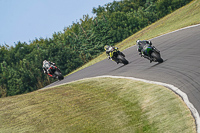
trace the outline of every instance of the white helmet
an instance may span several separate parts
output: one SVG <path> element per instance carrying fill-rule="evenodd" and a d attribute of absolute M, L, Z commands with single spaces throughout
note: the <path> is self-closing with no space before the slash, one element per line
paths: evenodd
<path fill-rule="evenodd" d="M 138 40 L 137 39 L 136 44 L 139 45 L 140 40 Z"/>
<path fill-rule="evenodd" d="M 44 60 L 43 63 L 44 64 L 48 61 L 46 60 Z"/>

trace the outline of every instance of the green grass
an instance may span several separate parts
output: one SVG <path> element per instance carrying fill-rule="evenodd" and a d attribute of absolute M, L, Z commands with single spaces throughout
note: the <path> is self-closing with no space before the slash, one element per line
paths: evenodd
<path fill-rule="evenodd" d="M 78 132 L 85 133 L 91 132 L 112 133 L 127 133 L 131 132 L 142 133 L 170 132 L 177 133 L 191 133 L 196 132 L 194 119 L 183 101 L 179 97 L 169 90 L 164 87 L 156 85 L 150 85 L 145 83 L 122 79 L 103 78 L 97 79 L 85 80 L 58 87 L 16 96 L 8 97 L 0 99 L 0 133 L 26 133 L 30 132 L 41 133 L 50 132 L 54 133 L 65 132 L 74 133 Z M 200 23 L 200 0 L 195 0 L 183 7 L 153 24 L 147 27 L 116 45 L 122 50 L 123 50 L 134 45 L 137 39 L 148 39 L 188 26 Z M 105 52 L 98 57 L 99 58 L 94 59 L 74 72 L 89 66 L 106 58 Z"/>
<path fill-rule="evenodd" d="M 132 132 L 141 133 L 159 133 L 163 132 L 184 133 L 192 133 L 196 132 L 194 120 L 189 110 L 183 101 L 171 91 L 162 86 L 154 85 L 150 85 L 146 83 L 124 79 L 102 78 L 94 78 L 92 79 L 82 80 L 58 87 L 34 92 L 22 95 L 4 98 L 0 98 L 0 133 L 17 133 L 32 132 L 41 133 L 48 132 L 57 133 L 61 132 L 76 133 L 78 132 L 83 133 L 128 133 Z"/>
<path fill-rule="evenodd" d="M 192 2 L 185 6 L 179 9 L 163 18 L 147 27 L 133 35 L 129 37 L 123 41 L 115 45 L 121 50 L 121 51 L 134 45 L 135 45 L 137 39 L 143 40 L 147 40 L 164 34 L 174 31 L 181 28 L 200 23 L 200 0 L 193 0 Z M 106 56 L 105 51 L 104 53 L 84 65 L 75 71 L 69 74 L 71 74 L 80 70 L 96 63 L 104 59 L 106 59 Z"/>

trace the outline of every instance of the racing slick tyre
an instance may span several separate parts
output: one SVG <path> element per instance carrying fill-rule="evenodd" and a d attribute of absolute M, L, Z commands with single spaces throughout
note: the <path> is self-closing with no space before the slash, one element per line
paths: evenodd
<path fill-rule="evenodd" d="M 63 80 L 64 78 L 60 72 L 56 71 L 55 72 L 54 74 L 58 77 L 58 80 Z"/>
<path fill-rule="evenodd" d="M 160 56 L 160 54 L 156 52 L 152 52 L 151 55 L 154 59 L 156 59 L 157 62 L 162 63 L 163 61 L 163 60 Z"/>
<path fill-rule="evenodd" d="M 122 55 L 118 55 L 117 57 L 119 61 L 120 62 L 124 64 L 125 65 L 129 63 Z"/>

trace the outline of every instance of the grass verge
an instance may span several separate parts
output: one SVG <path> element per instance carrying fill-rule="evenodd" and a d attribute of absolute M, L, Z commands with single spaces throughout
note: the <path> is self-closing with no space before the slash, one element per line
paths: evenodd
<path fill-rule="evenodd" d="M 141 132 L 150 133 L 172 132 L 175 133 L 192 133 L 196 132 L 195 126 L 195 122 L 189 110 L 183 101 L 171 91 L 162 86 L 154 85 L 155 84 L 150 85 L 146 83 L 124 79 L 102 78 L 94 78 L 92 79 L 82 80 L 58 87 L 45 90 L 37 91 L 27 94 L 17 96 L 2 98 L 0 100 L 0 133 L 13 133 L 34 132 L 41 133 L 48 132 L 57 133 L 61 132 L 78 133 L 76 132 L 87 133 L 91 132 L 100 133 L 106 132 L 113 133 L 128 133 L 132 132 L 143 133 Z"/>

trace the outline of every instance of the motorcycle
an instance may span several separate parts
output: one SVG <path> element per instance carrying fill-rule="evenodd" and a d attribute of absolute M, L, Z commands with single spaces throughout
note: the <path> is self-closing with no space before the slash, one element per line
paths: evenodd
<path fill-rule="evenodd" d="M 146 58 L 154 62 L 157 62 L 162 63 L 163 61 L 162 57 L 161 59 L 160 51 L 153 46 L 146 44 L 143 48 L 143 54 L 144 52 L 146 57 L 147 56 L 150 58 Z M 145 55 L 140 55 L 143 56 Z"/>
<path fill-rule="evenodd" d="M 117 49 L 116 49 L 112 47 L 109 48 L 110 53 L 109 53 L 111 58 L 113 58 L 111 59 L 118 63 L 123 63 L 125 65 L 129 63 L 125 58 L 125 55 Z"/>
<path fill-rule="evenodd" d="M 61 72 L 59 68 L 53 65 L 45 64 L 45 66 L 49 72 L 48 76 L 49 75 L 51 77 L 57 78 L 59 80 L 63 80 L 64 78 L 64 77 Z"/>

